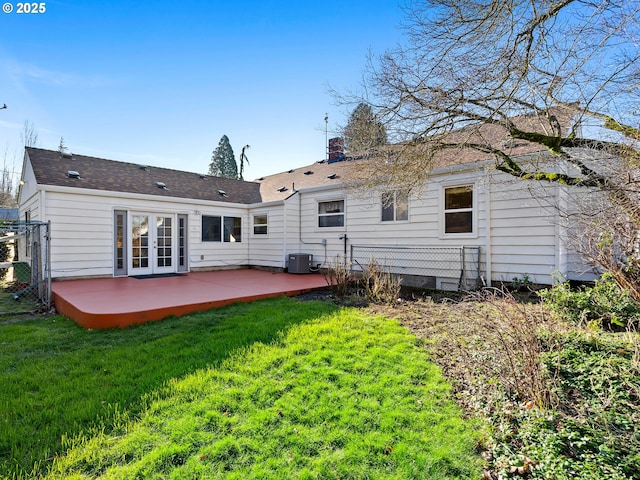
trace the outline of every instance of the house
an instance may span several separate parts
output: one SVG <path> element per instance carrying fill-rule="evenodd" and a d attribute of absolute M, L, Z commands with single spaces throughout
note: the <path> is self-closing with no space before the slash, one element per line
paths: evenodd
<path fill-rule="evenodd" d="M 281 269 L 302 273 L 348 259 L 356 270 L 373 259 L 406 278 L 409 285 L 448 289 L 465 288 L 525 278 L 537 283 L 550 284 L 555 271 L 571 279 L 588 278 L 590 268 L 572 251 L 552 204 L 563 201 L 563 190 L 559 186 L 525 182 L 495 171 L 493 161 L 475 153 L 436 165 L 423 189 L 407 192 L 377 186 L 366 191 L 351 188 L 348 180 L 362 170 L 368 158 L 348 157 L 334 142 L 330 159 L 249 182 L 30 147 L 26 148 L 19 199 L 20 219 L 50 222 L 50 260 L 53 279 L 144 275 L 216 269 L 254 268 Z M 522 146 L 519 156 L 539 155 L 529 146 Z"/>

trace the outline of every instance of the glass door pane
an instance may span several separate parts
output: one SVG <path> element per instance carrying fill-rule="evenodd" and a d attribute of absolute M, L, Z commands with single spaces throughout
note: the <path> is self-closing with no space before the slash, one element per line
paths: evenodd
<path fill-rule="evenodd" d="M 173 271 L 173 216 L 156 216 L 156 240 L 155 238 L 156 253 L 155 265 L 154 272 Z"/>
<path fill-rule="evenodd" d="M 131 217 L 131 267 L 134 274 L 138 274 L 151 273 L 150 253 L 149 244 L 150 246 L 149 216 L 142 214 L 133 214 Z"/>

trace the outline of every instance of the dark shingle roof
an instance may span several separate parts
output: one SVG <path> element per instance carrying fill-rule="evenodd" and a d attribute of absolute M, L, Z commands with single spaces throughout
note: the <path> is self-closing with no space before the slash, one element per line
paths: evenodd
<path fill-rule="evenodd" d="M 57 151 L 28 147 L 27 150 L 38 184 L 152 195 L 164 197 L 171 197 L 248 204 L 262 202 L 259 183 L 249 182 L 163 168 L 136 164 L 80 155 L 62 155 Z M 78 172 L 79 178 L 69 177 L 69 171 Z M 159 187 L 158 182 L 165 185 L 167 189 Z"/>

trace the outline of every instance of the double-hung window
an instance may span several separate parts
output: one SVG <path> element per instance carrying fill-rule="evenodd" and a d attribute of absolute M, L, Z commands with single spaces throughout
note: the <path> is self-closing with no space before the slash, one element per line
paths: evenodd
<path fill-rule="evenodd" d="M 268 219 L 267 215 L 253 215 L 253 231 L 254 235 L 267 235 L 268 231 Z"/>
<path fill-rule="evenodd" d="M 458 234 L 473 233 L 474 229 L 474 221 L 473 214 L 474 206 L 473 202 L 474 200 L 473 185 L 464 185 L 444 188 L 444 234 Z"/>
<path fill-rule="evenodd" d="M 337 200 L 333 201 L 318 202 L 318 227 L 324 228 L 329 227 L 344 227 L 345 223 L 344 214 L 345 216 L 345 209 L 344 200 Z"/>
<path fill-rule="evenodd" d="M 408 220 L 408 194 L 397 191 L 390 191 L 382 194 L 382 207 L 381 220 L 384 222 L 388 222 Z"/>

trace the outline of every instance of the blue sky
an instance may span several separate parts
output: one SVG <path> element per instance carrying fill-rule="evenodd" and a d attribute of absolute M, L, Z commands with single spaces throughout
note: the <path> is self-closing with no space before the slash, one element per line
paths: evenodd
<path fill-rule="evenodd" d="M 18 2 L 10 1 L 13 13 L 0 13 L 0 104 L 7 103 L 8 109 L 0 111 L 0 154 L 12 158 L 19 147 L 24 121 L 32 122 L 39 137 L 38 147 L 56 149 L 62 136 L 71 152 L 197 172 L 206 172 L 212 152 L 223 134 L 228 136 L 237 158 L 243 145 L 249 144 L 246 180 L 312 163 L 325 157 L 324 113 L 329 113 L 329 133 L 346 120 L 350 110 L 336 105 L 328 87 L 343 90 L 359 87 L 368 52 L 381 53 L 401 39 L 402 12 L 397 1 L 361 0 L 312 2 L 264 1 L 162 1 L 148 2 L 53 0 L 45 2 L 45 13 L 17 14 Z"/>

